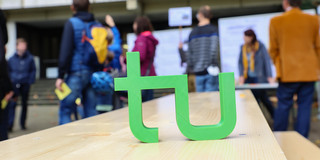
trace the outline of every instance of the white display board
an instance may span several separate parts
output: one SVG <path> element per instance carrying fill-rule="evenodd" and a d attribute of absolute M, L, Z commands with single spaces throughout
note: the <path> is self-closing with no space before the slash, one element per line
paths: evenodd
<path fill-rule="evenodd" d="M 58 77 L 58 67 L 49 67 L 47 68 L 46 69 L 46 78 L 50 79 L 54 79 Z"/>
<path fill-rule="evenodd" d="M 16 9 L 21 8 L 22 4 L 22 1 L 20 0 L 1 0 L 0 3 L 1 10 L 2 9 Z"/>
<path fill-rule="evenodd" d="M 156 71 L 157 75 L 179 75 L 184 74 L 186 70 L 186 66 L 181 66 L 181 61 L 178 49 L 179 41 L 180 41 L 179 34 L 179 29 L 169 29 L 171 30 L 154 31 L 153 34 L 155 37 L 159 42 L 158 46 L 157 46 L 154 64 Z M 127 34 L 128 52 L 132 51 L 136 39 L 136 35 L 133 33 L 129 33 L 131 34 Z M 181 30 L 182 34 L 181 33 L 183 41 L 184 40 L 188 40 L 189 35 L 191 31 L 191 28 L 185 28 Z M 188 48 L 184 48 L 185 50 Z"/>
<path fill-rule="evenodd" d="M 190 7 L 182 7 L 178 8 L 170 8 L 168 12 L 169 26 L 171 27 L 184 26 L 188 26 L 192 25 L 192 8 Z"/>
<path fill-rule="evenodd" d="M 238 65 L 238 60 L 240 53 L 240 48 L 243 43 L 244 31 L 248 29 L 253 29 L 256 34 L 258 39 L 265 45 L 268 50 L 269 46 L 269 26 L 271 18 L 281 14 L 282 13 L 273 13 L 269 14 L 264 14 L 245 16 L 234 17 L 226 18 L 222 18 L 218 20 L 219 26 L 219 31 L 221 62 L 222 72 L 235 72 L 235 77 L 237 80 L 239 76 Z M 304 12 L 311 14 L 315 14 L 315 9 L 305 10 Z M 273 65 L 273 76 L 277 76 L 276 75 L 275 69 Z"/>

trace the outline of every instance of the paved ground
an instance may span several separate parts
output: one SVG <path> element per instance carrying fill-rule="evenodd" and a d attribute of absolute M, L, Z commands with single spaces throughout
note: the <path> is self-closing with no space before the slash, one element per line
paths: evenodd
<path fill-rule="evenodd" d="M 15 125 L 14 128 L 13 132 L 9 134 L 10 138 L 14 138 L 15 137 L 20 136 L 52 127 L 57 126 L 58 122 L 58 106 L 44 106 L 38 107 L 34 106 L 30 106 L 29 109 L 28 116 L 27 129 L 28 130 L 24 131 L 21 130 L 19 125 L 18 124 L 18 120 L 19 116 L 16 117 Z M 317 115 L 318 113 L 316 108 L 314 106 L 313 113 L 311 126 L 311 130 L 309 139 L 320 147 L 320 120 L 317 119 Z M 270 126 L 272 126 L 273 121 L 272 120 L 263 106 L 262 110 Z M 17 115 L 20 115 L 20 107 L 17 107 Z M 292 130 L 293 126 L 292 121 L 290 125 L 290 130 Z M 293 116 L 290 117 L 293 118 Z"/>
<path fill-rule="evenodd" d="M 12 138 L 26 134 L 32 133 L 38 131 L 56 126 L 58 125 L 58 106 L 43 106 L 39 107 L 33 106 L 29 106 L 28 111 L 27 126 L 26 124 L 27 130 L 24 131 L 20 129 L 19 123 L 20 111 L 20 107 L 17 107 L 16 114 L 15 124 L 13 130 L 13 132 L 9 133 L 9 137 Z"/>

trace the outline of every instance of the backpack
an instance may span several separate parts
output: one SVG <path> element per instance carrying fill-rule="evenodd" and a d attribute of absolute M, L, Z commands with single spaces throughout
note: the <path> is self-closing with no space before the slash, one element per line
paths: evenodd
<path fill-rule="evenodd" d="M 100 23 L 96 21 L 88 22 L 83 22 L 81 19 L 74 17 L 70 19 L 73 24 L 76 25 L 82 25 L 83 27 L 81 43 L 81 45 L 83 48 L 83 62 L 94 69 L 102 68 L 103 67 L 107 57 L 108 52 L 107 29 Z"/>
<path fill-rule="evenodd" d="M 96 92 L 101 94 L 105 94 L 107 93 L 112 94 L 114 90 L 114 85 L 113 78 L 109 73 L 102 71 L 98 72 L 96 72 L 92 74 L 91 81 L 92 87 Z"/>

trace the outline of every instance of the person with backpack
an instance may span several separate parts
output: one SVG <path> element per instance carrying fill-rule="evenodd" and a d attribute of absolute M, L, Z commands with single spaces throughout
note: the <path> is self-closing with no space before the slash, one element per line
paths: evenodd
<path fill-rule="evenodd" d="M 117 28 L 113 18 L 109 15 L 106 15 L 105 18 L 105 22 L 111 30 L 113 35 L 113 39 L 112 44 L 109 45 L 108 50 L 114 54 L 114 58 L 113 59 L 109 64 L 110 67 L 112 67 L 112 69 L 117 69 L 115 70 L 121 71 L 120 57 L 122 53 L 122 47 L 121 45 L 122 41 L 119 30 Z"/>
<path fill-rule="evenodd" d="M 95 92 L 90 82 L 93 73 L 102 69 L 108 53 L 107 46 L 108 48 L 108 39 L 107 41 L 108 30 L 103 25 L 96 21 L 93 14 L 89 13 L 89 7 L 90 3 L 89 0 L 73 0 L 71 7 L 71 9 L 75 15 L 67 21 L 65 25 L 62 37 L 59 61 L 59 75 L 56 81 L 56 88 L 62 92 L 63 92 L 62 85 L 65 82 L 72 92 L 64 99 L 60 101 L 59 118 L 59 124 L 61 125 L 71 122 L 71 114 L 76 113 L 76 99 L 80 98 L 84 108 L 84 118 L 85 118 L 97 115 L 96 106 L 96 97 Z"/>
<path fill-rule="evenodd" d="M 96 109 L 99 114 L 105 113 L 113 110 L 113 103 L 114 85 L 112 72 L 113 68 L 111 66 L 110 62 L 112 62 L 114 58 L 114 53 L 113 55 L 111 51 L 107 57 L 107 59 L 105 63 L 103 71 L 97 72 L 93 74 L 91 81 L 91 83 L 96 92 L 97 96 L 97 102 Z M 108 43 L 111 44 L 111 43 L 112 42 Z"/>
<path fill-rule="evenodd" d="M 105 22 L 110 30 L 111 30 L 113 35 L 113 39 L 109 42 L 108 51 L 110 52 L 108 55 L 107 60 L 104 67 L 103 72 L 100 72 L 93 75 L 92 80 L 91 80 L 95 87 L 99 88 L 100 89 L 96 89 L 97 99 L 97 104 L 96 108 L 99 114 L 111 111 L 122 107 L 122 105 L 115 102 L 120 101 L 118 94 L 117 96 L 117 92 L 113 92 L 113 78 L 119 76 L 119 72 L 121 72 L 120 57 L 122 53 L 122 47 L 121 45 L 122 41 L 121 39 L 119 30 L 117 28 L 113 18 L 109 15 L 105 15 Z M 99 86 L 102 85 L 104 86 Z"/>
<path fill-rule="evenodd" d="M 137 36 L 134 47 L 132 51 L 135 52 L 140 52 L 140 53 L 141 76 L 156 76 L 156 74 L 155 69 L 153 64 L 155 55 L 156 47 L 158 45 L 158 41 L 152 34 L 153 27 L 149 19 L 150 18 L 144 17 L 146 16 L 142 16 L 136 18 L 133 25 L 133 29 L 135 33 Z M 142 100 L 143 102 L 148 101 L 153 99 L 153 90 L 143 90 L 142 93 Z"/>

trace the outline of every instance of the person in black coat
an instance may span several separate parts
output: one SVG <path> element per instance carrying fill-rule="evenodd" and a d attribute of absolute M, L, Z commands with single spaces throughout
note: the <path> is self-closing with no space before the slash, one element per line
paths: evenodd
<path fill-rule="evenodd" d="M 12 86 L 8 73 L 7 68 L 7 63 L 5 57 L 5 44 L 6 44 L 8 40 L 6 24 L 6 20 L 1 10 L 0 11 L 0 101 L 4 100 L 8 102 L 13 95 Z M 1 106 L 0 109 L 0 141 L 8 139 L 7 126 L 8 128 L 8 107 L 6 106 Z"/>

